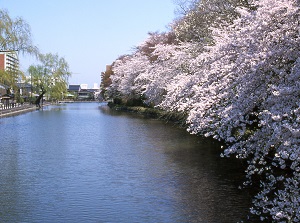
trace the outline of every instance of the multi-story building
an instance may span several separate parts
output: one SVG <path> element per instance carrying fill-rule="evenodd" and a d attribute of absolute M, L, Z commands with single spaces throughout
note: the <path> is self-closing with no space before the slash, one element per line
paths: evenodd
<path fill-rule="evenodd" d="M 18 72 L 19 62 L 18 55 L 16 51 L 1 51 L 0 54 L 0 70 L 10 71 L 14 73 L 16 73 Z"/>
<path fill-rule="evenodd" d="M 9 72 L 13 75 L 17 76 L 19 68 L 19 64 L 18 53 L 15 51 L 0 51 L 0 70 L 8 71 Z M 4 84 L 6 83 L 2 83 L 0 79 L 0 94 L 2 95 L 6 93 L 6 89 L 9 87 Z"/>

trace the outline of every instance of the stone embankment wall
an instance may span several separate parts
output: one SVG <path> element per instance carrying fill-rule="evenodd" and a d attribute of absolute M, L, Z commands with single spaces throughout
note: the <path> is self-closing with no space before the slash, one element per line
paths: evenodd
<path fill-rule="evenodd" d="M 18 105 L 7 107 L 0 107 L 0 118 L 5 117 L 17 115 L 28 112 L 36 110 L 36 106 L 32 104 L 25 104 L 23 105 Z"/>

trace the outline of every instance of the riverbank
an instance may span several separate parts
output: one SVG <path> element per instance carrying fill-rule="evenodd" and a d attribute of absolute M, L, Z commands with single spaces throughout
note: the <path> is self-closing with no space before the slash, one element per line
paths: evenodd
<path fill-rule="evenodd" d="M 7 109 L 1 109 L 0 112 L 0 118 L 8 117 L 13 116 L 19 115 L 22 114 L 29 112 L 30 112 L 40 109 L 38 108 L 37 108 L 35 104 L 24 104 L 19 106 Z M 42 106 L 44 107 L 49 105 L 52 103 L 44 103 Z"/>
<path fill-rule="evenodd" d="M 22 105 L 20 106 L 7 109 L 0 110 L 0 118 L 12 116 L 18 115 L 23 113 L 30 112 L 36 110 L 36 106 L 31 104 L 25 104 L 27 105 Z"/>
<path fill-rule="evenodd" d="M 1 109 L 0 107 L 0 118 L 14 116 L 37 110 L 39 110 L 39 108 L 37 108 L 35 104 L 25 104 L 23 105 L 22 105 L 14 107 L 7 109 Z M 44 102 L 42 106 L 43 107 L 55 104 L 70 103 L 94 103 L 97 101 L 71 101 L 73 102 L 67 101 L 60 101 L 56 103 L 46 102 Z"/>
<path fill-rule="evenodd" d="M 176 124 L 181 127 L 186 127 L 186 118 L 184 114 L 172 112 L 169 112 L 162 110 L 154 108 L 139 106 L 131 106 L 121 105 L 115 104 L 111 102 L 108 102 L 108 106 L 113 110 L 122 111 L 134 113 L 146 117 L 164 120 L 168 122 L 171 122 Z"/>

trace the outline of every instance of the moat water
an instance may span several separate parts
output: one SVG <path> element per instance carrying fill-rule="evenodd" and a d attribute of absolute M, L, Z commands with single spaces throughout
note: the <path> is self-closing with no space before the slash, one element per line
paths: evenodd
<path fill-rule="evenodd" d="M 237 189 L 245 179 L 242 167 L 237 160 L 220 158 L 220 144 L 189 134 L 184 130 L 162 121 L 138 117 L 134 115 L 110 110 L 104 103 L 71 103 L 69 104 L 47 107 L 42 110 L 28 113 L 18 116 L 0 119 L 0 222 L 41 222 L 45 223 L 104 222 L 143 222 L 164 222 L 231 223 L 246 219 L 251 202 L 246 191 Z"/>

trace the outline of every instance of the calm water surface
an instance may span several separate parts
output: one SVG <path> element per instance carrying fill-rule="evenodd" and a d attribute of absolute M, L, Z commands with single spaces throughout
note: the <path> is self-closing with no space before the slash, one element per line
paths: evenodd
<path fill-rule="evenodd" d="M 219 158 L 219 145 L 188 134 L 183 130 L 157 120 L 139 118 L 133 115 L 110 111 L 104 104 L 94 103 L 74 103 L 72 104 L 46 107 L 43 111 L 33 112 L 14 117 L 0 119 L 0 222 L 143 222 L 169 222 L 230 223 L 245 219 L 250 204 L 247 192 L 236 189 L 244 180 L 240 164 L 233 160 Z"/>

